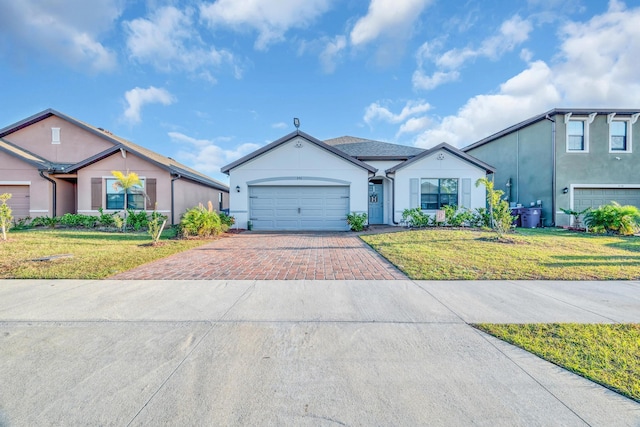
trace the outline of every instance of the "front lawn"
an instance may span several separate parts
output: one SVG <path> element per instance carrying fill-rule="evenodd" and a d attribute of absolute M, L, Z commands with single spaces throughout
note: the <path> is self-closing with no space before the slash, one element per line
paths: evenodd
<path fill-rule="evenodd" d="M 383 234 L 361 235 L 362 239 L 411 278 L 418 280 L 625 280 L 640 278 L 640 238 L 579 233 L 558 229 L 519 229 L 515 234 L 510 234 L 507 242 L 496 241 L 495 234 L 489 231 L 462 229 L 431 228 Z"/>
<path fill-rule="evenodd" d="M 175 230 L 165 230 L 158 246 L 150 246 L 151 238 L 145 233 L 138 232 L 118 233 L 110 233 L 95 231 L 54 229 L 13 231 L 8 234 L 9 241 L 0 241 L 0 279 L 18 278 L 23 279 L 102 279 L 152 261 L 207 243 L 209 240 L 168 240 L 175 235 Z M 38 259 L 54 256 L 48 261 Z"/>
<path fill-rule="evenodd" d="M 566 369 L 640 402 L 640 324 L 512 324 L 508 325 L 494 324 L 480 324 L 475 326 L 481 330 L 522 348 Z"/>

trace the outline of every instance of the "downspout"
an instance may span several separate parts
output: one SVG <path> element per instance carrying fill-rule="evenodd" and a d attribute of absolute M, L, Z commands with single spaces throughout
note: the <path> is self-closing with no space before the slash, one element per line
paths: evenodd
<path fill-rule="evenodd" d="M 44 175 L 44 170 L 39 170 L 39 175 L 43 178 L 47 180 L 52 183 L 53 191 L 52 206 L 53 210 L 52 213 L 52 217 L 56 217 L 57 205 L 57 183 L 52 179 L 47 176 Z"/>
<path fill-rule="evenodd" d="M 181 175 L 177 174 L 175 174 L 175 175 L 171 180 L 171 224 L 175 226 L 174 215 L 175 209 L 174 188 L 174 181 L 175 181 L 181 178 Z"/>
<path fill-rule="evenodd" d="M 390 178 L 389 174 L 385 173 L 386 177 L 392 182 L 392 209 L 391 216 L 392 222 L 395 226 L 400 224 L 395 220 L 395 178 Z"/>
<path fill-rule="evenodd" d="M 556 122 L 550 118 L 548 113 L 544 118 L 552 122 L 552 185 L 551 208 L 552 209 L 551 216 L 551 227 L 555 226 L 556 222 Z"/>

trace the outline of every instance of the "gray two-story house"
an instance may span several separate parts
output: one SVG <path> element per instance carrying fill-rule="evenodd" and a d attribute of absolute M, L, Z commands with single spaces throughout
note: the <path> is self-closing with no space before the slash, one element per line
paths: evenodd
<path fill-rule="evenodd" d="M 638 121 L 640 109 L 554 109 L 512 126 L 462 149 L 465 152 L 495 167 L 495 188 L 503 190 L 510 203 L 526 205 L 541 203 L 544 226 L 556 226 L 570 225 L 572 218 L 562 212 L 561 208 L 580 211 L 588 207 L 596 207 L 615 201 L 623 205 L 634 205 L 640 207 L 640 125 Z"/>

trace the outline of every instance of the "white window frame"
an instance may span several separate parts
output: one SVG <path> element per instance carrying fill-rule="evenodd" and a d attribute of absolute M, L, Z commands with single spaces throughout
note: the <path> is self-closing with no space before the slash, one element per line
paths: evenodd
<path fill-rule="evenodd" d="M 55 144 L 61 144 L 60 135 L 60 128 L 56 128 L 52 127 L 51 130 L 52 142 L 50 143 Z"/>
<path fill-rule="evenodd" d="M 433 211 L 442 209 L 444 205 L 441 204 L 441 195 L 446 193 L 441 193 L 441 181 L 446 179 L 449 180 L 456 180 L 456 208 L 460 208 L 461 202 L 460 198 L 461 196 L 461 178 L 419 178 L 418 185 L 419 183 L 418 194 L 418 202 L 421 210 L 426 211 Z M 437 194 L 438 198 L 437 204 L 440 206 L 436 208 L 423 208 L 422 205 L 422 186 L 423 180 L 438 180 L 438 188 L 439 192 Z M 424 193 L 425 194 L 430 194 L 432 195 L 437 193 Z"/>
<path fill-rule="evenodd" d="M 103 202 L 106 210 L 111 211 L 115 211 L 127 209 L 127 207 L 119 208 L 111 208 L 107 207 L 109 194 L 117 194 L 121 191 L 113 192 L 113 183 L 117 180 L 112 176 L 110 177 L 104 177 L 105 189 L 106 190 L 103 196 Z M 133 186 L 142 189 L 144 195 L 146 190 L 146 178 L 141 176 L 140 180 L 142 185 L 141 186 L 137 185 Z M 130 209 L 137 210 L 145 210 L 147 205 L 146 201 L 146 197 L 143 197 L 143 207 L 140 209 L 134 208 Z M 129 190 L 128 193 L 130 195 L 133 193 Z M 110 187 L 112 191 L 110 193 Z"/>
<path fill-rule="evenodd" d="M 609 153 L 613 154 L 626 153 L 632 153 L 632 132 L 633 124 L 637 121 L 639 114 L 637 113 L 632 115 L 628 117 L 616 117 L 616 113 L 608 114 L 607 121 L 609 128 L 608 134 L 609 146 Z M 612 149 L 611 139 L 612 135 L 612 128 L 611 124 L 614 122 L 626 122 L 626 150 L 616 150 Z"/>
<path fill-rule="evenodd" d="M 593 121 L 597 113 L 592 113 L 587 116 L 572 116 L 572 113 L 567 113 L 564 118 L 565 128 L 565 148 L 567 153 L 589 153 L 589 133 L 590 125 Z M 578 150 L 570 149 L 568 125 L 572 121 L 583 121 L 583 131 L 584 145 L 582 150 Z"/>

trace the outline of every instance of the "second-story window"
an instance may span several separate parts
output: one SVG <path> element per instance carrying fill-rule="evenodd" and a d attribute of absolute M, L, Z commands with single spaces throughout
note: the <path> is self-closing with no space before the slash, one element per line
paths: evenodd
<path fill-rule="evenodd" d="M 586 144 L 585 120 L 569 120 L 567 124 L 567 151 L 587 151 Z"/>
<path fill-rule="evenodd" d="M 610 151 L 615 152 L 625 152 L 630 151 L 628 135 L 628 122 L 621 120 L 613 120 L 610 124 Z"/>

